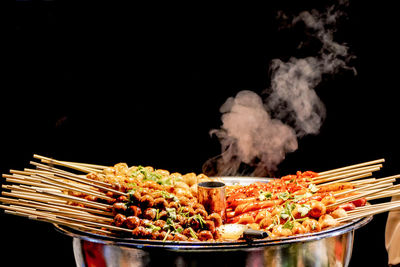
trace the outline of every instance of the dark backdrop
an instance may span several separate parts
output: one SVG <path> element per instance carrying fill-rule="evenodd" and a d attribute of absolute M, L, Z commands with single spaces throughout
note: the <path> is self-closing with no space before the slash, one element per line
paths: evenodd
<path fill-rule="evenodd" d="M 273 58 L 287 59 L 291 56 L 303 56 L 296 48 L 302 37 L 302 32 L 280 30 L 276 15 L 278 10 L 293 14 L 314 8 L 322 9 L 331 2 L 312 1 L 282 2 L 260 7 L 200 5 L 162 5 L 136 6 L 64 4 L 57 1 L 16 2 L 13 17 L 14 36 L 11 52 L 4 51 L 9 63 L 3 72 L 0 113 L 2 131 L 2 151 L 1 172 L 28 167 L 33 153 L 64 160 L 108 164 L 124 161 L 131 165 L 148 165 L 180 172 L 201 172 L 202 163 L 221 152 L 216 137 L 210 137 L 209 130 L 221 126 L 219 108 L 227 98 L 244 89 L 260 92 L 269 85 L 268 65 Z M 349 3 L 347 18 L 338 25 L 337 41 L 349 43 L 350 51 L 357 57 L 349 63 L 357 69 L 357 77 L 347 70 L 332 76 L 326 76 L 316 90 L 327 109 L 327 117 L 319 135 L 301 138 L 298 151 L 288 155 L 276 175 L 292 173 L 299 169 L 320 171 L 384 157 L 386 162 L 380 176 L 400 173 L 397 163 L 400 157 L 397 128 L 398 50 L 398 22 L 394 4 L 382 2 L 372 6 L 362 1 Z M 58 233 L 46 224 L 2 214 L 0 215 L 2 254 L 14 259 L 16 265 L 38 263 L 42 266 L 53 266 L 55 258 L 58 266 L 70 266 L 74 264 L 71 240 Z M 386 266 L 387 258 L 384 242 L 385 215 L 377 215 L 369 225 L 356 232 L 351 266 L 356 266 L 373 257 L 377 266 Z"/>

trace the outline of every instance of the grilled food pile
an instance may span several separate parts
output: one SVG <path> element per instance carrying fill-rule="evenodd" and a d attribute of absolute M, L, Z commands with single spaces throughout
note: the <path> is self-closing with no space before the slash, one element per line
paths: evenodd
<path fill-rule="evenodd" d="M 228 234 L 221 231 L 228 224 L 239 224 L 251 229 L 268 233 L 268 238 L 273 239 L 313 233 L 357 219 L 400 207 L 398 202 L 386 202 L 369 206 L 366 202 L 400 194 L 400 187 L 393 184 L 399 175 L 382 178 L 367 178 L 382 167 L 383 160 L 367 162 L 318 173 L 310 171 L 302 172 L 248 185 L 235 184 L 226 186 L 226 217 L 222 218 L 220 214 L 207 211 L 197 198 L 197 184 L 206 181 L 223 181 L 223 179 L 211 178 L 203 174 L 188 173 L 183 174 L 146 166 L 129 166 L 125 163 L 119 163 L 113 166 L 107 166 L 61 161 L 37 155 L 33 156 L 42 162 L 31 161 L 36 169 L 10 170 L 11 174 L 4 174 L 7 183 L 3 184 L 3 188 L 0 207 L 7 213 L 66 226 L 93 233 L 112 236 L 165 241 L 212 242 L 223 242 Z"/>

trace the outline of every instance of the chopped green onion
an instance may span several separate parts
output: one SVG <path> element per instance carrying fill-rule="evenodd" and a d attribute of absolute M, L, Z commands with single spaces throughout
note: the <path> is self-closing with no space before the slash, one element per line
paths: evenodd
<path fill-rule="evenodd" d="M 260 201 L 268 200 L 271 199 L 272 195 L 272 193 L 267 191 L 260 190 L 259 195 L 259 197 L 258 197 Z"/>
<path fill-rule="evenodd" d="M 284 229 L 288 229 L 292 230 L 294 226 L 294 222 L 292 221 L 287 221 L 283 226 Z"/>
<path fill-rule="evenodd" d="M 154 232 L 161 230 L 161 228 L 157 226 L 150 224 L 146 224 L 146 228 L 150 229 L 153 233 Z"/>
<path fill-rule="evenodd" d="M 171 231 L 169 230 L 168 230 L 163 240 L 161 241 L 165 242 L 167 238 Z"/>
<path fill-rule="evenodd" d="M 194 230 L 190 227 L 189 226 L 190 236 L 191 234 L 192 238 L 197 239 L 198 239 L 198 238 Z"/>
<path fill-rule="evenodd" d="M 311 209 L 310 205 L 306 204 L 302 204 L 298 209 L 298 210 L 300 213 L 303 218 L 306 214 L 308 214 Z"/>
<path fill-rule="evenodd" d="M 279 194 L 278 193 L 278 198 L 283 200 L 285 201 L 289 199 L 290 197 L 290 196 L 289 192 L 285 191 L 286 192 L 283 192 Z"/>
<path fill-rule="evenodd" d="M 167 214 L 168 212 L 168 217 L 175 221 L 177 218 L 176 209 L 174 208 L 166 208 Z"/>
<path fill-rule="evenodd" d="M 319 188 L 314 184 L 310 184 L 308 187 L 309 190 L 313 193 L 315 193 L 321 189 Z"/>

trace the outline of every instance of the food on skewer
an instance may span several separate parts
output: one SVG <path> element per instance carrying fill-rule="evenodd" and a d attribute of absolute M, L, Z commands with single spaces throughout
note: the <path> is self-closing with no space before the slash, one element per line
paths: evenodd
<path fill-rule="evenodd" d="M 188 173 L 184 175 L 150 167 L 136 166 L 129 167 L 126 163 L 119 163 L 111 167 L 106 166 L 59 161 L 35 155 L 43 164 L 32 162 L 37 170 L 12 171 L 13 175 L 2 175 L 14 185 L 2 185 L 7 190 L 1 193 L 9 198 L 1 198 L 0 201 L 9 205 L 1 205 L 8 213 L 79 228 L 101 234 L 126 236 L 141 239 L 148 239 L 170 241 L 224 241 L 218 229 L 225 223 L 242 224 L 252 229 L 267 231 L 270 238 L 278 238 L 317 232 L 352 219 L 393 208 L 393 206 L 376 206 L 376 209 L 364 209 L 367 200 L 400 193 L 400 189 L 392 184 L 398 176 L 370 180 L 370 183 L 360 183 L 359 179 L 370 176 L 372 171 L 378 170 L 382 165 L 372 165 L 383 161 L 381 160 L 351 166 L 332 171 L 318 173 L 310 171 L 300 172 L 267 182 L 259 182 L 248 185 L 235 185 L 227 186 L 227 217 L 225 222 L 218 213 L 209 214 L 197 199 L 197 182 L 214 180 L 203 174 Z M 87 175 L 79 175 L 54 167 L 55 164 L 85 172 Z"/>

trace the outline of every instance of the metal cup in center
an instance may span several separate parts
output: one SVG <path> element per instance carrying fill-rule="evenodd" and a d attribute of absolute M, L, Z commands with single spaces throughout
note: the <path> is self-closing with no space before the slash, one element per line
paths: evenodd
<path fill-rule="evenodd" d="M 198 201 L 204 206 L 206 210 L 209 214 L 214 213 L 218 213 L 221 217 L 224 222 L 226 218 L 225 210 L 226 208 L 225 183 L 214 181 L 208 181 L 206 182 L 202 182 L 198 184 Z"/>

